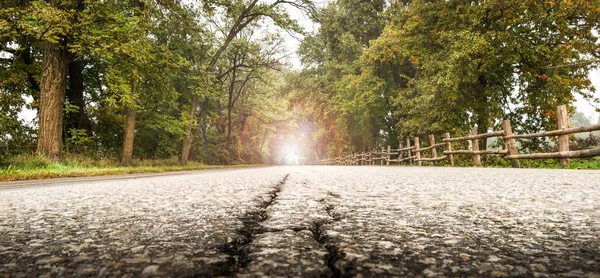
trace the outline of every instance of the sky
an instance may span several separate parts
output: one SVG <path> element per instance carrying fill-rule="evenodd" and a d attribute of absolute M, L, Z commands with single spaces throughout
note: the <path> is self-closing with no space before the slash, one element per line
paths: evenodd
<path fill-rule="evenodd" d="M 577 101 L 576 104 L 577 110 L 583 113 L 587 116 L 591 123 L 598 123 L 600 115 L 600 113 L 596 112 L 595 108 L 591 105 L 590 105 L 588 101 L 584 100 L 581 96 L 577 95 L 576 97 Z M 595 69 L 597 70 L 592 71 L 589 76 L 591 81 L 593 85 L 597 90 L 594 95 L 596 98 L 600 98 L 600 69 Z"/>

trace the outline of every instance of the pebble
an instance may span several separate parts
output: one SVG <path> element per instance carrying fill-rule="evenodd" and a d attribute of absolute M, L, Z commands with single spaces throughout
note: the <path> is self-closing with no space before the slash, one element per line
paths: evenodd
<path fill-rule="evenodd" d="M 152 261 L 153 263 L 160 264 L 166 263 L 166 262 L 170 261 L 172 257 L 160 257 L 158 258 L 153 258 Z"/>
<path fill-rule="evenodd" d="M 149 263 L 150 261 L 150 259 L 146 257 L 139 257 L 135 258 L 129 258 L 123 259 L 124 262 L 128 264 L 134 264 Z"/>
<path fill-rule="evenodd" d="M 139 246 L 138 246 L 131 248 L 131 252 L 134 253 L 138 253 L 143 250 L 144 250 L 145 246 L 143 245 Z"/>
<path fill-rule="evenodd" d="M 141 274 L 142 278 L 143 277 L 155 276 L 158 275 L 158 271 L 159 267 L 158 265 L 152 265 L 145 267 Z"/>
<path fill-rule="evenodd" d="M 63 259 L 59 257 L 50 257 L 48 258 L 41 259 L 36 262 L 36 265 L 42 265 L 53 264 L 61 261 Z"/>

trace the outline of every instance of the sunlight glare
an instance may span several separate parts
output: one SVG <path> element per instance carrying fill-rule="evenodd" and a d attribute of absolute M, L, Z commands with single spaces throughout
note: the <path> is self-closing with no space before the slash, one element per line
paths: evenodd
<path fill-rule="evenodd" d="M 300 163 L 300 158 L 297 151 L 297 146 L 295 145 L 287 145 L 282 148 L 283 153 L 285 154 L 284 157 L 284 163 L 287 165 L 299 165 Z"/>

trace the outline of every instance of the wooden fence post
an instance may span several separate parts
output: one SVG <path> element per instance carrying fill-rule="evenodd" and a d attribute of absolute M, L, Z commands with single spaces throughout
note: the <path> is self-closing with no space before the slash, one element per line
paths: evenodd
<path fill-rule="evenodd" d="M 568 116 L 567 109 L 566 105 L 560 105 L 557 112 L 558 120 L 558 127 L 560 130 L 568 128 Z M 569 135 L 558 135 L 559 152 L 569 152 Z M 565 168 L 568 167 L 569 159 L 563 158 L 560 161 L 561 167 Z"/>
<path fill-rule="evenodd" d="M 435 140 L 434 135 L 429 135 L 430 146 L 434 146 L 435 144 Z M 437 158 L 437 152 L 435 147 L 431 149 L 432 154 L 432 158 Z M 437 166 L 438 163 L 435 161 L 433 162 L 434 166 Z"/>
<path fill-rule="evenodd" d="M 375 159 L 374 159 L 376 155 L 377 149 L 373 149 L 371 152 L 371 165 L 375 165 Z"/>
<path fill-rule="evenodd" d="M 407 150 L 407 154 L 409 158 L 408 160 L 409 165 L 412 165 L 413 162 L 411 158 L 410 160 L 410 157 L 412 157 L 412 152 L 411 150 Z M 406 139 L 407 145 L 406 147 L 409 148 L 411 147 L 410 140 L 410 138 L 408 138 Z"/>
<path fill-rule="evenodd" d="M 420 153 L 420 146 L 419 137 L 415 137 L 414 140 L 415 153 L 415 157 L 417 161 L 417 165 L 420 166 L 422 166 L 422 161 L 420 161 L 421 156 Z"/>
<path fill-rule="evenodd" d="M 452 154 L 448 154 L 446 155 L 450 163 L 451 167 L 454 167 L 454 163 L 453 156 Z M 451 152 L 452 150 L 451 142 L 449 141 L 447 141 L 446 144 L 446 151 Z M 450 135 L 449 133 L 445 133 L 444 135 L 444 139 L 446 140 L 450 140 Z"/>
<path fill-rule="evenodd" d="M 476 167 L 480 167 L 481 165 L 481 159 L 479 154 L 474 153 L 473 156 L 473 160 Z M 472 149 L 474 152 L 478 152 L 479 150 L 479 142 L 477 139 L 473 139 L 471 140 L 472 144 Z M 477 128 L 472 128 L 471 133 L 472 137 L 473 136 L 477 135 Z"/>
<path fill-rule="evenodd" d="M 398 156 L 397 161 L 398 159 L 398 165 L 400 165 L 402 158 L 403 160 L 403 155 L 402 151 L 399 150 L 403 148 L 403 147 L 401 143 L 399 143 L 399 147 Z"/>
<path fill-rule="evenodd" d="M 383 159 L 384 155 L 384 147 L 381 148 L 381 153 L 380 158 L 381 162 L 380 165 L 383 166 L 384 162 L 383 160 L 385 159 Z"/>
<path fill-rule="evenodd" d="M 374 150 L 371 150 L 370 155 L 371 165 L 375 165 L 375 155 L 377 150 L 376 149 L 372 149 Z"/>
<path fill-rule="evenodd" d="M 387 164 L 389 167 L 390 163 L 390 158 L 391 148 L 388 144 L 387 149 L 386 162 L 386 166 Z"/>

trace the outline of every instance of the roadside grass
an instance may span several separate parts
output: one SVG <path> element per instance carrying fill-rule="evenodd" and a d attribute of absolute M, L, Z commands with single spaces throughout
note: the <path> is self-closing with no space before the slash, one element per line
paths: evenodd
<path fill-rule="evenodd" d="M 536 160 L 526 159 L 520 159 L 520 168 L 556 169 L 563 169 L 558 159 L 540 159 Z M 594 157 L 590 158 L 581 158 L 571 159 L 567 169 L 579 169 L 600 170 L 600 157 Z M 483 167 L 494 168 L 512 168 L 511 161 L 500 156 L 494 155 L 488 155 L 487 159 L 482 159 Z M 468 155 L 455 155 L 454 158 L 456 167 L 475 167 L 473 163 L 472 156 Z M 441 166 L 450 167 L 449 162 L 445 161 L 441 161 L 438 165 Z M 433 163 L 424 161 L 423 166 L 433 166 Z"/>
<path fill-rule="evenodd" d="M 134 160 L 131 166 L 120 166 L 119 161 L 114 159 L 104 158 L 95 159 L 84 155 L 67 154 L 59 164 L 42 156 L 26 155 L 17 156 L 0 164 L 0 181 L 32 180 L 65 177 L 84 177 L 131 174 L 136 173 L 155 173 L 177 171 L 212 169 L 249 167 L 261 165 L 207 165 L 202 163 L 190 161 L 186 166 L 179 165 L 176 157 L 168 159 Z M 522 168 L 562 169 L 558 159 L 544 159 L 542 160 L 520 160 Z M 600 170 L 600 157 L 572 159 L 569 164 L 568 169 L 583 169 Z M 496 156 L 489 156 L 485 161 L 484 167 L 510 168 L 511 164 L 509 160 Z M 467 156 L 455 156 L 455 166 L 460 167 L 474 167 L 471 158 Z M 448 162 L 442 162 L 438 165 L 449 167 Z M 431 163 L 424 163 L 425 167 Z"/>
<path fill-rule="evenodd" d="M 572 169 L 596 169 L 596 170 L 600 169 L 600 157 L 593 157 L 595 158 L 585 159 L 576 159 L 572 160 L 569 164 L 569 168 Z"/>
<path fill-rule="evenodd" d="M 552 169 L 563 169 L 560 164 L 560 161 L 557 159 L 547 159 L 531 160 L 521 159 L 520 162 L 521 168 L 529 168 Z M 591 169 L 600 170 L 600 157 L 594 157 L 592 158 L 580 158 L 570 159 L 567 169 Z M 495 167 L 510 168 L 511 164 L 510 160 L 506 159 L 499 159 L 498 164 L 491 165 L 491 167 Z"/>
<path fill-rule="evenodd" d="M 178 164 L 177 158 L 154 160 L 134 160 L 131 166 L 120 166 L 118 161 L 105 158 L 95 159 L 80 155 L 66 155 L 64 159 L 59 163 L 54 162 L 42 156 L 22 155 L 13 158 L 3 163 L 4 165 L 0 167 L 0 181 L 30 180 L 37 179 L 43 179 L 65 177 L 84 177 L 114 175 L 130 174 L 135 173 L 153 173 L 177 171 L 230 168 L 257 166 L 259 165 L 207 165 L 202 163 L 190 161 L 187 165 L 183 166 Z"/>

